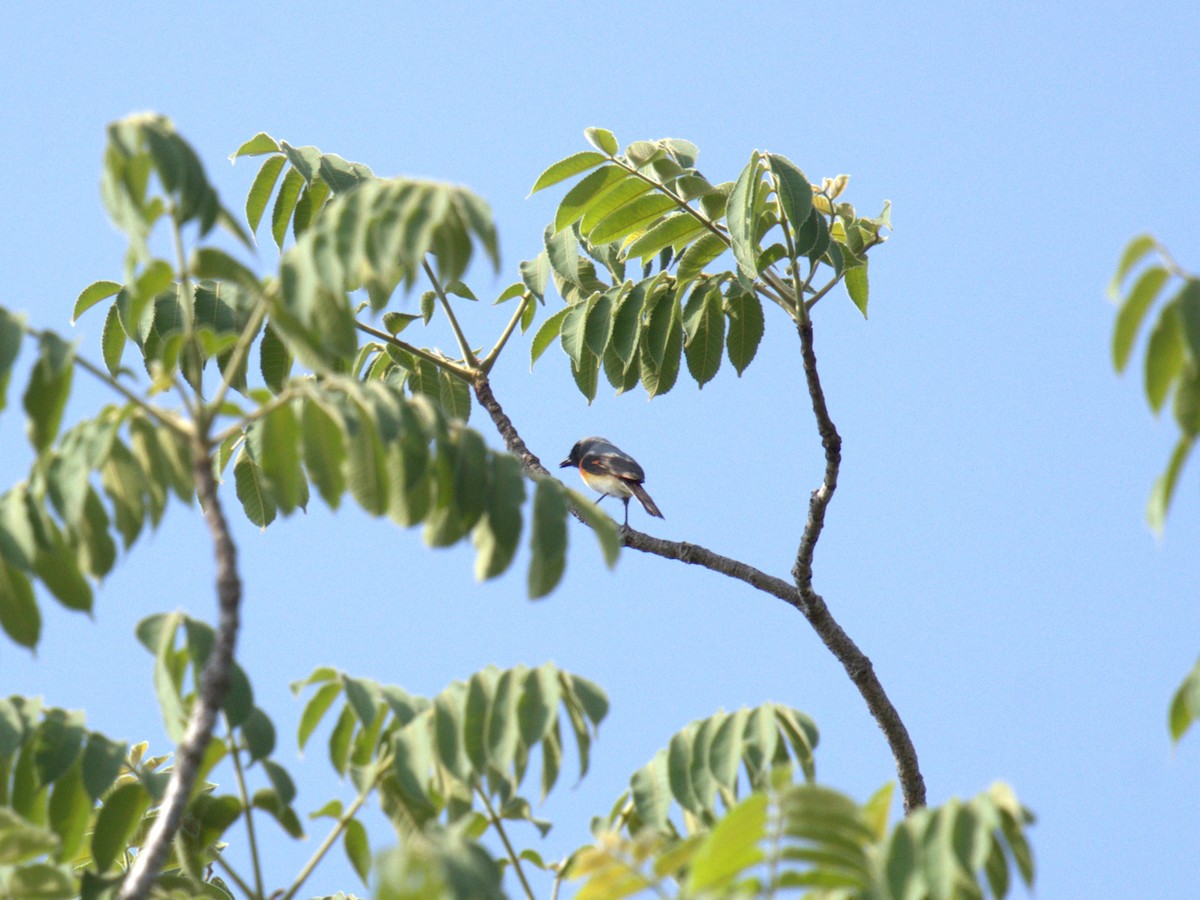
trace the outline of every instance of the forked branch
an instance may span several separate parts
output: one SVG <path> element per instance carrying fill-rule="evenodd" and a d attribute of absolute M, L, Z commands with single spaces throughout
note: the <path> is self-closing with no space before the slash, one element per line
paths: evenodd
<path fill-rule="evenodd" d="M 824 520 L 825 510 L 835 489 L 840 458 L 840 440 L 828 413 L 817 375 L 810 320 L 800 325 L 804 366 L 826 456 L 825 477 L 810 501 L 809 517 L 802 536 L 792 583 L 763 572 L 743 562 L 719 554 L 695 544 L 665 540 L 629 528 L 622 531 L 623 544 L 635 550 L 702 567 L 742 582 L 782 600 L 800 611 L 855 684 L 884 735 L 895 760 L 906 813 L 926 804 L 926 793 L 913 744 L 900 717 L 877 678 L 870 661 L 834 619 L 822 597 L 812 589 L 812 557 Z M 528 474 L 552 476 L 528 447 L 495 397 L 486 375 L 479 375 L 472 386 L 479 404 L 487 411 L 510 453 L 519 458 Z"/>

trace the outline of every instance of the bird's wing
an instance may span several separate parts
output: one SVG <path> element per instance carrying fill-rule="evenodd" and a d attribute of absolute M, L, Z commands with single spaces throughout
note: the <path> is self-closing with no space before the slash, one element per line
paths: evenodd
<path fill-rule="evenodd" d="M 581 468 L 591 473 L 613 475 L 623 479 L 640 483 L 645 480 L 645 473 L 639 464 L 631 457 L 611 445 L 599 447 L 593 447 L 585 454 L 580 464 Z"/>

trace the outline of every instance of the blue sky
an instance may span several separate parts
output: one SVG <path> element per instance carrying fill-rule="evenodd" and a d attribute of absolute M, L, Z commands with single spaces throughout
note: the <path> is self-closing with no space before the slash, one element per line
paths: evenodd
<path fill-rule="evenodd" d="M 1200 737 L 1171 749 L 1164 724 L 1169 696 L 1200 650 L 1194 567 L 1200 509 L 1194 472 L 1185 473 L 1165 537 L 1156 541 L 1143 522 L 1144 499 L 1174 440 L 1171 424 L 1149 417 L 1136 379 L 1114 376 L 1107 351 L 1113 314 L 1103 290 L 1127 239 L 1151 230 L 1195 271 L 1200 14 L 1192 4 L 665 4 L 349 4 L 173 5 L 9 4 L 0 13 L 0 81 L 2 303 L 62 331 L 83 285 L 120 275 L 123 246 L 99 204 L 99 169 L 106 122 L 143 108 L 167 113 L 198 150 L 228 206 L 239 209 L 256 167 L 225 158 L 257 130 L 369 164 L 377 173 L 425 176 L 467 184 L 491 202 L 501 234 L 503 273 L 476 272 L 477 293 L 499 290 L 536 249 L 559 192 L 525 196 L 547 164 L 582 147 L 585 126 L 610 127 L 621 140 L 683 136 L 700 145 L 702 170 L 714 181 L 733 179 L 755 147 L 787 154 L 812 178 L 850 172 L 849 201 L 870 214 L 891 199 L 895 236 L 872 254 L 871 319 L 864 322 L 841 291 L 816 307 L 816 345 L 831 412 L 844 439 L 844 469 L 816 557 L 816 588 L 871 660 L 913 736 L 933 803 L 1008 781 L 1040 818 L 1033 835 L 1040 896 L 1193 896 L 1200 881 Z M 428 695 L 488 664 L 555 662 L 603 685 L 613 703 L 585 782 L 558 790 L 540 812 L 557 823 L 549 839 L 520 835 L 548 857 L 584 843 L 589 816 L 605 813 L 627 780 L 683 724 L 716 711 L 775 699 L 810 713 L 820 727 L 819 779 L 862 799 L 895 775 L 882 738 L 844 674 L 793 609 L 716 575 L 630 552 L 608 573 L 588 535 L 574 525 L 567 579 L 544 603 L 525 600 L 523 568 L 484 586 L 472 581 L 469 550 L 428 551 L 413 532 L 317 505 L 263 533 L 235 515 L 247 591 L 240 657 L 281 734 L 281 756 L 302 784 L 301 810 L 314 809 L 339 790 L 318 750 L 299 762 L 287 750 L 300 711 L 285 685 L 324 663 Z M 702 392 L 686 381 L 650 404 L 638 393 L 583 402 L 556 351 L 529 372 L 527 339 L 512 346 L 494 375 L 497 394 L 535 452 L 554 462 L 583 434 L 604 434 L 638 457 L 666 521 L 632 520 L 656 535 L 702 544 L 786 578 L 821 462 L 793 332 L 769 315 L 766 340 L 742 379 L 727 365 Z M 90 727 L 167 748 L 150 683 L 151 662 L 131 634 L 141 616 L 177 608 L 212 619 L 211 552 L 196 514 L 173 507 L 158 534 L 138 544 L 100 589 L 93 620 L 44 604 L 47 620 L 37 657 L 0 647 L 0 693 L 41 693 L 50 704 L 87 710 Z M 16 482 L 29 464 L 18 404 L 0 418 L 0 483 Z M 272 839 L 267 871 L 283 883 L 313 849 Z M 312 893 L 363 890 L 339 858 L 308 883 Z M 98 357 L 99 315 L 73 329 L 85 352 Z M 106 398 L 80 375 L 75 416 Z M 500 328 L 484 308 L 467 320 L 482 335 Z M 276 264 L 269 242 L 255 263 L 264 273 Z"/>

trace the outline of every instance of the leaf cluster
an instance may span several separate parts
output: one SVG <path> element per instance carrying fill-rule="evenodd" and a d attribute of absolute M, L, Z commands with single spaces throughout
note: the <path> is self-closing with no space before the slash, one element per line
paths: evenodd
<path fill-rule="evenodd" d="M 165 757 L 146 756 L 146 743 L 131 747 L 85 727 L 83 712 L 44 707 L 38 698 L 14 697 L 0 700 L 0 894 L 16 898 L 112 897 L 135 848 L 140 847 L 155 817 L 154 808 L 163 796 L 171 770 Z M 219 802 L 210 796 L 212 785 L 204 785 L 193 800 L 191 827 L 182 835 L 162 876 L 163 887 L 190 885 L 187 896 L 228 897 L 219 880 L 207 881 L 195 861 L 212 859 L 219 849 L 213 824 Z"/>
<path fill-rule="evenodd" d="M 641 383 L 652 398 L 673 388 L 683 363 L 700 387 L 715 377 L 726 356 L 739 376 L 753 359 L 764 332 L 763 299 L 779 305 L 795 323 L 804 320 L 810 307 L 842 280 L 864 316 L 867 310 L 867 254 L 890 226 L 888 206 L 877 218 L 860 218 L 850 204 L 837 201 L 847 182 L 844 175 L 815 187 L 786 156 L 756 151 L 736 181 L 713 184 L 696 168 L 697 147 L 684 140 L 635 141 L 619 154 L 616 139 L 605 129 L 589 129 L 586 136 L 596 149 L 575 153 L 547 168 L 534 183 L 534 193 L 585 173 L 565 194 L 545 235 L 545 250 L 521 269 L 531 291 L 551 278 L 567 306 L 546 320 L 535 335 L 530 355 L 534 363 L 557 338 L 569 358 L 577 386 L 589 401 L 595 398 L 601 370 L 619 394 Z M 731 252 L 734 268 L 707 271 Z M 641 263 L 640 276 L 627 275 L 629 263 Z M 815 282 L 819 270 L 831 273 L 828 284 Z"/>
<path fill-rule="evenodd" d="M 1154 483 L 1147 509 L 1147 520 L 1156 531 L 1162 530 L 1180 474 L 1200 432 L 1200 277 L 1182 270 L 1167 251 L 1152 235 L 1140 235 L 1127 244 L 1109 287 L 1109 296 L 1119 305 L 1112 336 L 1112 359 L 1115 370 L 1122 373 L 1129 364 L 1137 338 L 1152 308 L 1158 306 L 1157 317 L 1150 328 L 1144 355 L 1144 389 L 1150 409 L 1158 415 L 1170 399 L 1172 412 L 1181 434 L 1164 471 Z"/>
<path fill-rule="evenodd" d="M 789 783 L 786 770 L 778 770 L 767 785 L 738 802 L 708 832 L 677 840 L 648 828 L 631 836 L 605 831 L 596 844 L 574 855 L 567 877 L 583 882 L 576 896 L 585 900 L 608 900 L 652 891 L 659 896 L 697 897 L 762 897 L 799 889 L 805 896 L 826 898 L 973 897 L 1005 897 L 1010 889 L 1013 867 L 1027 888 L 1033 881 L 1033 864 L 1024 830 L 1033 818 L 1001 783 L 968 802 L 953 800 L 938 809 L 922 809 L 888 830 L 891 787 L 885 787 L 864 805 L 824 786 Z"/>

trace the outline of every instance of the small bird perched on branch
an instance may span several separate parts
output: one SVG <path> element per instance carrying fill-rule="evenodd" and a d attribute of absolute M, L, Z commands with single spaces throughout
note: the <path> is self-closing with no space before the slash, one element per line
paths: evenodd
<path fill-rule="evenodd" d="M 609 495 L 623 500 L 625 508 L 625 518 L 624 527 L 628 528 L 628 509 L 630 496 L 636 497 L 651 516 L 665 518 L 642 485 L 645 479 L 644 471 L 637 461 L 603 437 L 593 436 L 579 440 L 572 448 L 568 457 L 560 464 L 560 468 L 577 467 L 585 484 L 601 494 L 600 500 Z"/>

